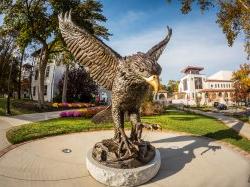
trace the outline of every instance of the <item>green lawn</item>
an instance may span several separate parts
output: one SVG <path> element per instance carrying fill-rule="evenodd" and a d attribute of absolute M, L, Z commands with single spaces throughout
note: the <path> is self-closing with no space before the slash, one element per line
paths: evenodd
<path fill-rule="evenodd" d="M 238 119 L 244 122 L 246 122 L 250 123 L 250 117 L 245 115 L 244 116 L 242 115 L 243 116 L 235 115 L 230 116 Z"/>
<path fill-rule="evenodd" d="M 228 143 L 232 144 L 250 153 L 250 141 L 240 136 L 233 130 L 224 125 L 223 123 L 216 120 L 202 115 L 192 114 L 180 111 L 169 110 L 163 115 L 157 116 L 143 117 L 143 122 L 156 123 L 162 125 L 163 129 L 189 133 L 196 135 L 204 136 L 218 140 L 224 141 Z M 7 132 L 7 137 L 10 142 L 14 144 L 22 142 L 47 136 L 51 136 L 76 132 L 80 132 L 92 130 L 110 129 L 113 127 L 111 123 L 94 125 L 89 119 L 79 118 L 60 118 L 46 121 L 29 124 L 18 127 L 12 129 Z M 129 127 L 128 122 L 125 126 Z"/>
<path fill-rule="evenodd" d="M 17 115 L 30 113 L 39 112 L 43 112 L 38 107 L 38 105 L 36 101 L 34 101 L 26 99 L 20 99 L 22 100 L 15 99 L 11 99 L 11 108 L 10 106 L 11 111 L 11 115 Z M 0 98 L 0 116 L 1 116 L 5 115 L 6 101 L 4 98 Z M 54 108 L 47 106 L 46 109 L 46 111 L 51 111 L 55 110 Z"/>

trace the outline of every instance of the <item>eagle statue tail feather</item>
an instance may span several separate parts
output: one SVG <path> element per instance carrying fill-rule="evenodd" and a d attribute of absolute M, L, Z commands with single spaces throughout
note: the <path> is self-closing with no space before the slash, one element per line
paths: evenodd
<path fill-rule="evenodd" d="M 97 114 L 92 117 L 92 122 L 96 124 L 105 123 L 111 123 L 113 121 L 112 118 L 112 112 L 111 108 L 112 108 L 110 104 L 108 107 L 101 111 L 97 113 Z"/>
<path fill-rule="evenodd" d="M 96 124 L 107 123 L 111 123 L 113 122 L 112 113 L 112 105 L 109 105 L 108 107 L 103 110 L 99 112 L 95 115 L 92 117 L 91 121 Z M 125 121 L 129 121 L 129 117 L 127 112 L 126 111 L 124 118 Z"/>

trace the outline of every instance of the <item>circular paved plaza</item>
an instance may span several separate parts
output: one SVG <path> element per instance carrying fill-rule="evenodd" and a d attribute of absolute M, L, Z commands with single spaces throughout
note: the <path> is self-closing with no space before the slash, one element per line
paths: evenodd
<path fill-rule="evenodd" d="M 12 150 L 0 157 L 0 186 L 3 187 L 64 187 L 104 186 L 97 182 L 91 177 L 86 169 L 85 157 L 87 152 L 96 142 L 113 136 L 113 131 L 99 131 L 93 132 L 80 133 L 62 136 L 52 137 L 27 143 Z M 149 140 L 160 150 L 161 154 L 162 162 L 160 170 L 156 177 L 143 186 L 151 186 L 192 187 L 209 186 L 213 187 L 217 186 L 224 187 L 250 187 L 250 160 L 239 153 L 226 146 L 214 142 L 209 139 L 171 133 L 159 132 L 144 132 L 144 139 Z M 69 153 L 64 153 L 62 149 L 70 149 Z"/>

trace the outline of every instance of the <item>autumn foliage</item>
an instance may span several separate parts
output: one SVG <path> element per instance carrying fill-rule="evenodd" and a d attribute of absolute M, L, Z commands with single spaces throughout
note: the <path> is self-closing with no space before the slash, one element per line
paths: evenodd
<path fill-rule="evenodd" d="M 236 71 L 233 73 L 233 77 L 234 85 L 233 85 L 235 89 L 234 94 L 234 99 L 237 103 L 242 102 L 246 102 L 250 100 L 250 64 L 244 63 L 246 64 L 240 65 L 240 69 Z"/>

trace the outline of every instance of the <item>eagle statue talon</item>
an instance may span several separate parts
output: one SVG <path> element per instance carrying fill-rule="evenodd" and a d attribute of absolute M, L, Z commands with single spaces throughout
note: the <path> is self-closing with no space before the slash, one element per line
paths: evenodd
<path fill-rule="evenodd" d="M 124 150 L 126 151 L 125 155 L 128 151 L 129 156 L 133 156 L 132 155 L 133 144 L 126 135 L 124 131 L 125 130 L 121 128 L 119 129 L 121 136 L 121 140 L 119 144 L 118 153 L 118 154 L 121 158 L 122 152 Z"/>
<path fill-rule="evenodd" d="M 123 57 L 116 52 L 104 43 L 101 39 L 97 38 L 86 29 L 82 27 L 77 26 L 71 18 L 71 11 L 64 14 L 59 14 L 58 18 L 60 31 L 69 52 L 73 54 L 75 60 L 81 64 L 87 69 L 90 76 L 98 85 L 112 92 L 112 116 L 114 124 L 115 134 L 114 138 L 102 140 L 102 142 L 96 143 L 93 149 L 92 154 L 93 158 L 99 162 L 111 167 L 124 168 L 131 168 L 141 166 L 153 159 L 155 152 L 155 148 L 148 142 L 142 140 L 141 137 L 143 127 L 153 130 L 161 129 L 160 125 L 154 124 L 144 124 L 140 123 L 140 107 L 151 86 L 155 92 L 159 92 L 161 67 L 157 62 L 162 53 L 170 40 L 172 33 L 172 29 L 168 27 L 168 34 L 158 43 L 145 53 L 139 52 L 130 56 Z M 132 124 L 132 129 L 130 138 L 127 137 L 124 131 L 124 116 L 127 111 L 129 113 Z"/>

